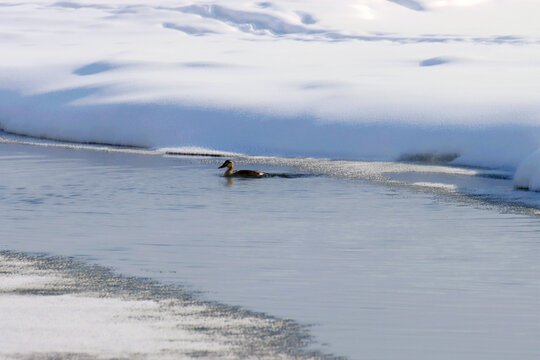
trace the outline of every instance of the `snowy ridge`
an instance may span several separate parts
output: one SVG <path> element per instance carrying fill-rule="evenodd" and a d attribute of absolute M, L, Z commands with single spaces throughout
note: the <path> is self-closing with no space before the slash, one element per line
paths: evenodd
<path fill-rule="evenodd" d="M 392 161 L 409 154 L 456 154 L 455 164 L 517 169 L 518 164 L 540 147 L 540 94 L 532 90 L 540 80 L 540 66 L 534 61 L 540 54 L 540 36 L 537 22 L 529 15 L 540 11 L 540 2 L 524 0 L 518 6 L 505 0 L 436 0 L 282 1 L 249 2 L 234 0 L 216 2 L 103 0 L 60 1 L 46 0 L 7 1 L 1 4 L 0 27 L 3 55 L 0 64 L 0 128 L 9 132 L 43 138 L 82 143 L 102 143 L 153 148 L 197 147 L 241 154 L 381 160 Z"/>

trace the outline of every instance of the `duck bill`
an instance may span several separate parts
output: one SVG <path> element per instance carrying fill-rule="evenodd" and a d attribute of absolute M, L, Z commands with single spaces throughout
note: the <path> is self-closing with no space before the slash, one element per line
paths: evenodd
<path fill-rule="evenodd" d="M 224 164 L 220 166 L 219 165 L 218 169 L 223 168 L 226 166 Z"/>

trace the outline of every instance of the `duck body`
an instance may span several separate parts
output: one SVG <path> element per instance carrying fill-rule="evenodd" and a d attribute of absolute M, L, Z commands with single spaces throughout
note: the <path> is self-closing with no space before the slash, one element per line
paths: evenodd
<path fill-rule="evenodd" d="M 231 177 L 254 178 L 259 178 L 263 177 L 267 174 L 266 173 L 252 170 L 242 170 L 234 171 L 234 165 L 233 161 L 229 160 L 227 160 L 218 168 L 222 168 L 227 167 L 227 169 L 224 174 L 225 177 Z"/>

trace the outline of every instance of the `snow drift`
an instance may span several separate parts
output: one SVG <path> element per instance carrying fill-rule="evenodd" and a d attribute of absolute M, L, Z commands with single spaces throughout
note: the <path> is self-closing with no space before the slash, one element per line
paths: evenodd
<path fill-rule="evenodd" d="M 525 159 L 518 167 L 514 177 L 514 184 L 516 188 L 521 189 L 535 191 L 540 191 L 540 150 L 538 150 L 532 154 Z"/>
<path fill-rule="evenodd" d="M 3 54 L 0 63 L 0 128 L 9 132 L 62 140 L 160 147 L 195 146 L 255 154 L 297 155 L 354 158 L 396 159 L 405 154 L 458 154 L 455 163 L 514 168 L 540 146 L 540 93 L 534 90 L 540 80 L 538 22 L 529 15 L 540 11 L 540 2 L 523 0 L 518 7 L 505 0 L 428 0 L 288 1 L 250 2 L 231 0 L 217 2 L 104 0 L 58 1 L 41 0 L 7 1 L 0 5 L 0 39 Z"/>

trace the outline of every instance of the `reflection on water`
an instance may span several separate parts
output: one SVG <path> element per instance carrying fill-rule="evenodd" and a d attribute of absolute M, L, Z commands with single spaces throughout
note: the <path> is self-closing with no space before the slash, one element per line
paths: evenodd
<path fill-rule="evenodd" d="M 274 178 L 295 179 L 299 178 L 312 177 L 317 175 L 312 174 L 296 173 L 265 173 L 265 176 L 258 178 L 227 177 L 223 176 L 224 180 L 225 178 L 227 187 L 231 187 L 237 181 L 262 181 L 265 179 Z"/>
<path fill-rule="evenodd" d="M 167 282 L 183 284 L 202 292 L 204 297 L 312 324 L 312 331 L 320 341 L 315 347 L 355 359 L 539 359 L 540 324 L 540 240 L 540 219 L 451 202 L 434 195 L 370 184 L 362 181 L 316 176 L 240 179 L 224 178 L 215 170 L 221 159 L 186 159 L 1 145 L 0 162 L 3 172 L 0 190 L 0 226 L 3 232 L 0 248 L 68 255 L 114 267 L 123 273 L 152 277 Z M 296 174 L 296 169 L 261 166 L 261 172 Z"/>

